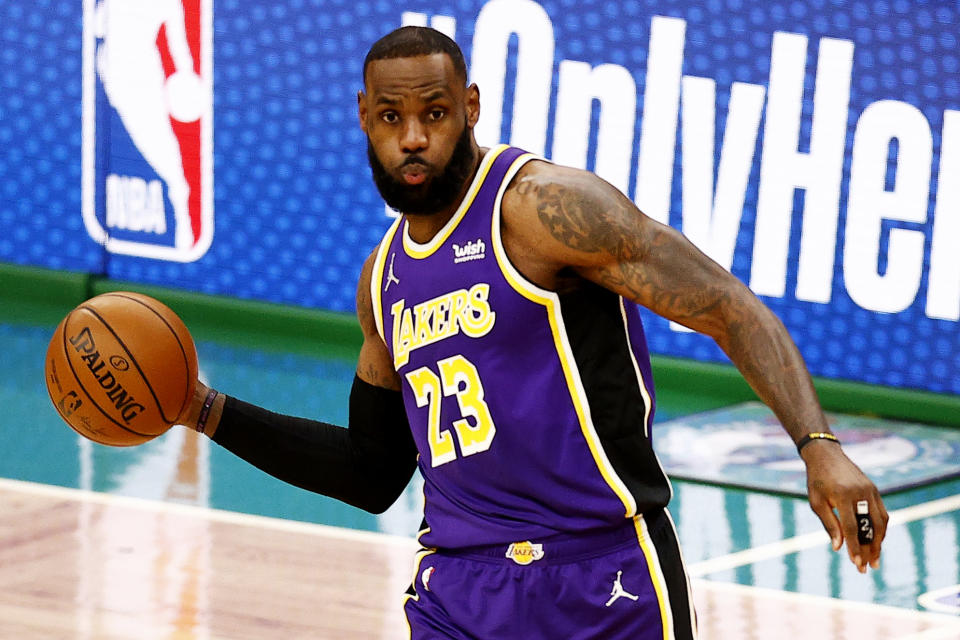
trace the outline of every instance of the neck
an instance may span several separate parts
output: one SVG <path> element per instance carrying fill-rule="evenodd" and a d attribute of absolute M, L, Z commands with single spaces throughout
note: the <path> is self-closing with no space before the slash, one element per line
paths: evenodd
<path fill-rule="evenodd" d="M 407 221 L 410 238 L 416 242 L 422 244 L 429 242 L 449 221 L 457 211 L 462 203 L 470 186 L 473 182 L 483 158 L 488 150 L 487 148 L 479 148 L 475 142 L 472 146 L 473 162 L 473 170 L 465 181 L 458 196 L 452 205 L 440 211 L 430 214 L 419 214 L 415 215 L 403 214 L 404 220 Z"/>

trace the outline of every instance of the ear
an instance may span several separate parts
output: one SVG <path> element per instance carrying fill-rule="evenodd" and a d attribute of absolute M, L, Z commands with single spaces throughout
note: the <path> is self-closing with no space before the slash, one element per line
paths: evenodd
<path fill-rule="evenodd" d="M 477 124 L 480 114 L 480 99 L 478 86 L 474 83 L 467 87 L 465 94 L 465 105 L 467 124 L 471 129 Z"/>
<path fill-rule="evenodd" d="M 366 96 L 362 90 L 357 93 L 358 109 L 358 116 L 360 123 L 360 128 L 365 134 L 367 131 L 366 125 L 367 111 Z"/>

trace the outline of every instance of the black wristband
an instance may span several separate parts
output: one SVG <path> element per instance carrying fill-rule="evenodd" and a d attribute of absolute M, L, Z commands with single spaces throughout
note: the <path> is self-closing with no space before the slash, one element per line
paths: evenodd
<path fill-rule="evenodd" d="M 206 425 L 210 412 L 219 392 L 211 388 L 206 397 L 197 421 L 196 430 L 198 433 L 205 434 Z"/>
<path fill-rule="evenodd" d="M 796 444 L 798 454 L 802 449 L 802 448 L 814 440 L 828 440 L 840 444 L 839 440 L 834 434 L 823 432 L 814 432 L 804 435 Z"/>

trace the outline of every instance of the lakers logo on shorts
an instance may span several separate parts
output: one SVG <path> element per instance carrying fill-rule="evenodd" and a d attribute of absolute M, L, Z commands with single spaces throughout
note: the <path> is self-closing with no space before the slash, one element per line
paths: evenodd
<path fill-rule="evenodd" d="M 542 544 L 535 544 L 528 541 L 510 543 L 505 556 L 520 565 L 528 565 L 535 561 L 544 557 L 543 547 Z"/>

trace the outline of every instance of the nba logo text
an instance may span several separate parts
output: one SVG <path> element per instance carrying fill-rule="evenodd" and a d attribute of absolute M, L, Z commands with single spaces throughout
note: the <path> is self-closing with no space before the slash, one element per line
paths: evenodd
<path fill-rule="evenodd" d="M 213 236 L 212 131 L 212 0 L 84 0 L 83 53 L 82 217 L 88 234 L 109 252 L 180 262 L 196 261 L 210 248 Z"/>

